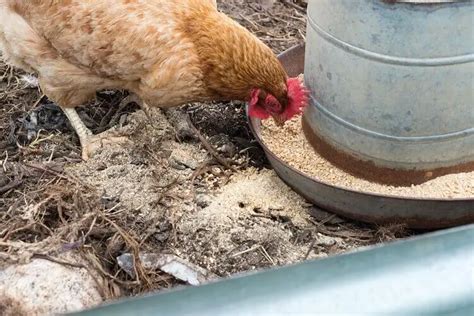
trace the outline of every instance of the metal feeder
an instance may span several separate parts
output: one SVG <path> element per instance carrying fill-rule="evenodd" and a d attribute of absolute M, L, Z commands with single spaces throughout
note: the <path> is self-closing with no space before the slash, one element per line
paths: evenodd
<path fill-rule="evenodd" d="M 462 199 L 431 199 L 409 198 L 361 192 L 331 185 L 317 180 L 291 167 L 270 151 L 261 138 L 261 123 L 259 119 L 249 117 L 249 123 L 253 134 L 264 150 L 269 161 L 280 178 L 302 196 L 316 205 L 340 215 L 356 220 L 378 224 L 401 223 L 405 224 L 409 227 L 419 229 L 436 229 L 460 225 L 474 222 L 474 198 Z M 305 58 L 305 44 L 291 48 L 278 56 L 289 75 L 293 77 L 304 72 Z"/>
<path fill-rule="evenodd" d="M 474 1 L 420 0 L 373 0 L 363 1 L 339 0 L 309 1 L 306 50 L 305 81 L 311 92 L 311 103 L 305 114 L 305 132 L 308 139 L 321 155 L 346 172 L 376 182 L 395 185 L 419 184 L 431 179 L 448 174 L 474 171 L 474 46 L 473 35 Z"/>

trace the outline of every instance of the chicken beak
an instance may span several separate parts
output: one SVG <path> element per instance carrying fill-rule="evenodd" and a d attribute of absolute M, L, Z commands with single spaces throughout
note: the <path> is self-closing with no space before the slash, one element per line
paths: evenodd
<path fill-rule="evenodd" d="M 283 127 L 285 123 L 285 118 L 284 120 L 283 116 L 279 115 L 273 115 L 272 117 L 275 123 L 278 127 Z"/>

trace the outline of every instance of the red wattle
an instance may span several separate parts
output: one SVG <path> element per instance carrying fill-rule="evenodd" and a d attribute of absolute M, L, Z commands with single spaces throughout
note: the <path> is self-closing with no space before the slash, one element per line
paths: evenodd
<path fill-rule="evenodd" d="M 254 89 L 251 93 L 251 94 L 249 102 L 249 106 L 248 113 L 250 117 L 253 117 L 261 119 L 266 119 L 270 117 L 270 115 L 266 110 L 261 107 L 257 105 L 260 92 L 260 90 L 258 89 Z"/>

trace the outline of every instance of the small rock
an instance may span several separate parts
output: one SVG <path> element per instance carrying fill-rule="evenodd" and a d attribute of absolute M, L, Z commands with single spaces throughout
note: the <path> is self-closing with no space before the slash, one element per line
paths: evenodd
<path fill-rule="evenodd" d="M 197 138 L 194 132 L 188 124 L 186 118 L 187 114 L 180 109 L 176 109 L 172 108 L 173 109 L 166 109 L 165 114 L 168 120 L 174 128 L 176 132 L 177 137 L 182 140 L 191 139 Z"/>
<path fill-rule="evenodd" d="M 231 157 L 235 156 L 236 152 L 236 147 L 231 143 L 227 143 L 218 148 L 218 150 L 219 152 L 224 154 L 229 157 Z"/>
<path fill-rule="evenodd" d="M 173 231 L 173 226 L 171 222 L 166 218 L 164 218 L 155 226 L 157 227 L 153 228 L 148 232 L 152 234 L 154 240 L 158 241 L 159 242 L 166 242 L 170 237 L 172 229 Z"/>
<path fill-rule="evenodd" d="M 134 259 L 132 254 L 124 254 L 122 255 L 117 257 L 116 259 L 118 264 L 127 274 L 133 278 L 135 278 L 136 277 L 134 267 Z"/>
<path fill-rule="evenodd" d="M 181 164 L 174 160 L 170 160 L 169 162 L 170 166 L 171 167 L 177 170 L 184 170 L 188 168 L 185 165 Z"/>
<path fill-rule="evenodd" d="M 130 164 L 139 166 L 142 165 L 146 165 L 146 160 L 144 156 L 138 155 L 133 155 L 130 160 Z"/>
<path fill-rule="evenodd" d="M 318 233 L 316 238 L 316 245 L 317 245 L 325 247 L 329 247 L 341 242 L 342 242 L 342 239 L 338 237 L 331 237 Z"/>
<path fill-rule="evenodd" d="M 31 141 L 36 137 L 38 128 L 37 129 L 38 123 L 38 117 L 37 112 L 35 112 L 33 111 L 29 116 L 29 120 L 25 120 L 24 124 L 27 130 L 27 138 L 30 142 Z"/>
<path fill-rule="evenodd" d="M 212 200 L 210 196 L 206 194 L 197 194 L 195 200 L 196 203 L 198 207 L 204 208 L 208 206 L 211 202 Z"/>
<path fill-rule="evenodd" d="M 202 268 L 171 254 L 140 253 L 140 259 L 142 264 L 145 269 L 159 269 L 168 274 L 171 275 L 180 280 L 195 286 L 206 283 L 211 280 L 217 279 L 218 277 L 210 272 Z M 133 258 L 133 254 L 124 254 L 117 258 L 117 261 L 120 267 L 128 274 L 133 277 L 135 276 Z"/>
<path fill-rule="evenodd" d="M 195 170 L 199 165 L 198 161 L 189 155 L 191 154 L 181 149 L 176 149 L 171 153 L 170 160 L 170 166 L 178 170 L 183 170 L 187 168 L 189 168 Z"/>
<path fill-rule="evenodd" d="M 103 162 L 99 162 L 95 167 L 96 170 L 99 171 L 103 171 L 107 169 L 107 164 L 106 164 Z"/>
<path fill-rule="evenodd" d="M 170 232 L 168 231 L 164 231 L 166 232 L 160 232 L 153 234 L 153 239 L 157 241 L 158 242 L 162 243 L 166 242 L 169 238 L 170 236 Z"/>
<path fill-rule="evenodd" d="M 216 148 L 219 153 L 223 154 L 228 157 L 234 157 L 237 152 L 237 147 L 233 144 L 228 135 L 222 134 L 218 134 L 209 138 L 209 142 Z"/>

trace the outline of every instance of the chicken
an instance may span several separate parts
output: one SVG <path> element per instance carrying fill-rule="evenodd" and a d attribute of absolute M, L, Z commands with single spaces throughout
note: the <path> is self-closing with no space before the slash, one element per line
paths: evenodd
<path fill-rule="evenodd" d="M 144 107 L 174 107 L 190 102 L 237 100 L 249 101 L 249 114 L 264 119 L 272 117 L 281 124 L 301 111 L 307 102 L 307 92 L 302 82 L 296 78 L 288 78 L 282 66 L 269 47 L 243 27 L 216 9 L 216 1 L 209 0 L 0 0 L 0 49 L 7 62 L 25 70 L 37 73 L 42 91 L 63 110 L 80 139 L 84 159 L 88 159 L 97 147 L 108 142 L 124 142 L 126 138 L 95 135 L 83 124 L 75 109 L 93 99 L 97 90 L 110 89 L 121 89 L 129 91 L 141 99 Z"/>

